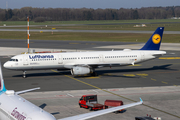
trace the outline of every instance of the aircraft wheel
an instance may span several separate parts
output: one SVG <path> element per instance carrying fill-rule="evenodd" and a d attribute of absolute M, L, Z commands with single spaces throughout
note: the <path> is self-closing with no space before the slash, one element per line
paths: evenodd
<path fill-rule="evenodd" d="M 97 76 L 99 75 L 95 72 L 91 73 L 91 76 Z"/>
<path fill-rule="evenodd" d="M 23 78 L 26 78 L 26 71 L 23 71 Z"/>
<path fill-rule="evenodd" d="M 92 107 L 89 107 L 89 111 L 92 111 Z"/>

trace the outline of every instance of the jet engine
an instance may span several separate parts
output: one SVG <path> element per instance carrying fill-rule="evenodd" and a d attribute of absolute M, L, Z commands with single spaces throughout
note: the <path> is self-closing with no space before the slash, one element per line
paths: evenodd
<path fill-rule="evenodd" d="M 74 67 L 71 69 L 71 74 L 74 75 L 82 75 L 91 73 L 91 69 L 87 67 L 83 67 L 78 66 Z"/>

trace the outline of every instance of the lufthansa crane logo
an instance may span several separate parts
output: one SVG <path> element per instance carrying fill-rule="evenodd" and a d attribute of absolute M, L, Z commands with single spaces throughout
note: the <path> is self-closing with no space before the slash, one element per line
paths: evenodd
<path fill-rule="evenodd" d="M 158 34 L 154 34 L 152 38 L 153 43 L 155 44 L 159 44 L 161 40 L 161 36 Z"/>

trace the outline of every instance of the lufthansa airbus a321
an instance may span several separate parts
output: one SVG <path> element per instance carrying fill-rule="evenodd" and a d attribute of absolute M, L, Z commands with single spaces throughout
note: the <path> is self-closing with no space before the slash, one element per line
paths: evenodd
<path fill-rule="evenodd" d="M 44 70 L 49 69 L 66 70 L 70 70 L 72 75 L 76 75 L 95 74 L 94 70 L 97 68 L 104 67 L 108 67 L 126 65 L 134 65 L 134 64 L 150 60 L 156 58 L 157 58 L 167 53 L 164 51 L 160 51 L 159 49 L 161 44 L 164 28 L 165 27 L 158 27 L 146 43 L 142 48 L 138 50 L 134 50 L 126 49 L 119 51 L 106 51 L 84 52 L 77 52 L 57 53 L 53 53 L 25 54 L 17 55 L 13 57 L 8 61 L 4 64 L 4 67 L 11 70 L 16 70 L 23 71 L 23 76 L 25 79 L 26 75 L 26 71 L 31 70 Z"/>

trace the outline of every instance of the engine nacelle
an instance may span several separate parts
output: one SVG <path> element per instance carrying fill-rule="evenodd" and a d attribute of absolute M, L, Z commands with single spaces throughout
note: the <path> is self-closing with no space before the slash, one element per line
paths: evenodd
<path fill-rule="evenodd" d="M 77 67 L 73 67 L 71 70 L 71 74 L 74 75 L 82 75 L 91 73 L 91 69 L 87 67 L 82 67 L 76 66 Z"/>

